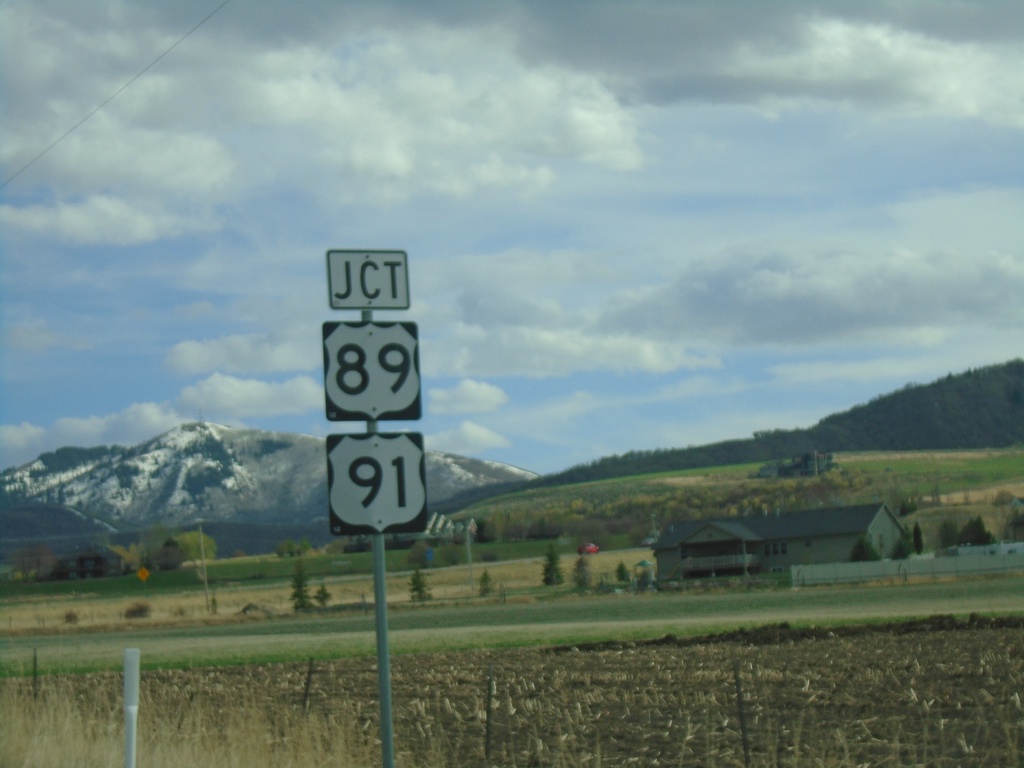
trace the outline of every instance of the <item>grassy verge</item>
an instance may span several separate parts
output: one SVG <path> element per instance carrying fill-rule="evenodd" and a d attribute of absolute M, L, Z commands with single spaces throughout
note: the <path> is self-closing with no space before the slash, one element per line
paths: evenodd
<path fill-rule="evenodd" d="M 568 595 L 558 599 L 405 606 L 389 611 L 390 645 L 395 654 L 561 644 L 615 639 L 624 640 L 657 637 L 667 634 L 694 635 L 781 622 L 797 626 L 832 626 L 844 623 L 904 619 L 941 614 L 1018 614 L 1024 612 L 1024 576 L 998 578 L 869 586 L 648 594 Z M 194 667 L 372 655 L 376 647 L 373 615 L 353 610 L 227 623 L 121 628 L 117 630 L 9 636 L 0 648 L 0 663 L 4 676 L 29 674 L 34 652 L 44 673 L 117 670 L 125 647 L 140 647 L 147 667 Z"/>
<path fill-rule="evenodd" d="M 173 571 L 153 571 L 144 584 L 135 574 L 84 581 L 3 582 L 2 601 L 40 599 L 63 595 L 82 595 L 144 599 L 151 596 L 202 590 L 201 577 L 192 563 Z M 214 588 L 227 588 L 243 585 L 257 586 L 290 580 L 295 572 L 296 558 L 268 555 L 243 557 L 212 561 L 207 564 L 208 583 Z M 575 554 L 575 543 L 564 540 L 537 540 L 531 541 L 474 543 L 472 549 L 475 570 L 480 571 L 506 562 L 543 557 L 553 542 L 560 553 L 567 556 Z M 310 579 L 369 575 L 373 572 L 372 552 L 350 553 L 310 553 L 302 557 L 303 570 Z M 466 559 L 464 545 L 450 545 L 436 549 L 435 564 L 442 566 L 464 564 Z M 408 549 L 386 550 L 385 561 L 387 573 L 399 573 L 411 569 Z M 629 546 L 625 536 L 610 536 L 608 542 L 609 548 L 619 549 Z M 623 556 L 628 559 L 633 556 L 628 553 Z"/>

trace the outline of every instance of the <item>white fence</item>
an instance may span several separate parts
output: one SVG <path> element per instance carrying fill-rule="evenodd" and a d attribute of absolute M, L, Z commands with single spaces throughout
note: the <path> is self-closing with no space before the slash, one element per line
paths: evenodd
<path fill-rule="evenodd" d="M 829 584 L 851 583 L 883 580 L 904 581 L 911 578 L 934 578 L 1005 573 L 1024 571 L 1024 553 L 1013 554 L 965 555 L 899 560 L 891 560 L 791 566 L 792 585 L 796 587 Z"/>

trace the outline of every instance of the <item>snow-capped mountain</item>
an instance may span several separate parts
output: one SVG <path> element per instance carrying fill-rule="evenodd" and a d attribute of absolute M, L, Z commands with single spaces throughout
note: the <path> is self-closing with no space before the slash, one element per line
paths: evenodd
<path fill-rule="evenodd" d="M 133 447 L 64 448 L 42 455 L 31 463 L 4 471 L 0 477 L 0 515 L 7 517 L 9 511 L 39 504 L 59 505 L 104 522 L 120 531 L 156 526 L 173 527 L 198 522 L 289 524 L 325 521 L 327 516 L 326 458 L 324 440 L 308 436 L 228 427 L 202 421 L 183 425 Z M 426 458 L 428 503 L 441 501 L 461 491 L 487 484 L 520 481 L 535 477 L 534 473 L 498 463 L 429 451 Z"/>

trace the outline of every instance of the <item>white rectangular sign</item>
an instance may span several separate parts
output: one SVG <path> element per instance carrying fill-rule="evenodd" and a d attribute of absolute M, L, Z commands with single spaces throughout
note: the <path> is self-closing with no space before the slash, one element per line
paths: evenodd
<path fill-rule="evenodd" d="M 330 308 L 335 309 L 409 309 L 409 297 L 407 255 L 405 251 L 359 250 L 328 250 L 327 257 Z"/>

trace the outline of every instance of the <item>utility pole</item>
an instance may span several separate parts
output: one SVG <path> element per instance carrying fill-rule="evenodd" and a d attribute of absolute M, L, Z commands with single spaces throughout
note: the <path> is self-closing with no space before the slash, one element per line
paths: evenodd
<path fill-rule="evenodd" d="M 470 520 L 465 526 L 465 539 L 466 553 L 468 568 L 468 573 L 469 587 L 471 594 L 474 589 L 473 562 L 472 553 L 472 538 L 475 527 L 474 521 Z"/>
<path fill-rule="evenodd" d="M 198 523 L 199 540 L 201 553 L 202 575 L 204 586 L 206 613 L 210 615 L 210 600 L 208 584 L 204 539 L 201 526 L 201 519 Z"/>

